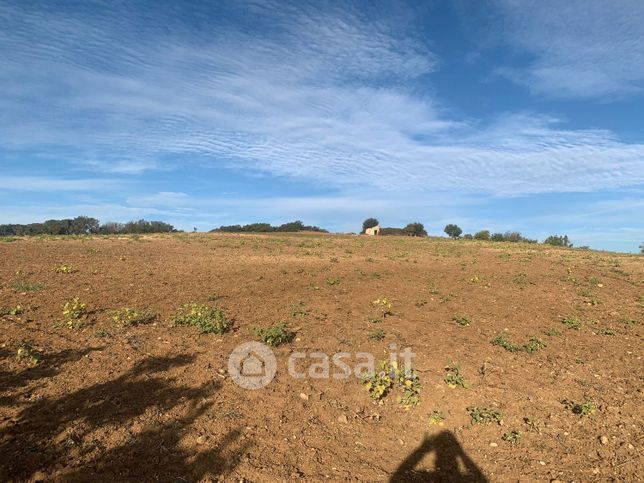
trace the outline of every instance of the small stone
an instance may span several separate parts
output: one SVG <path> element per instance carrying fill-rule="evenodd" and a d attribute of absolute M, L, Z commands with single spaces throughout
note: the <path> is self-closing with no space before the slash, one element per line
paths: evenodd
<path fill-rule="evenodd" d="M 601 436 L 600 439 L 601 444 L 604 445 L 608 444 L 609 440 L 607 436 Z"/>
<path fill-rule="evenodd" d="M 338 416 L 337 421 L 343 424 L 348 424 L 348 419 L 346 415 L 342 414 L 343 415 Z"/>
<path fill-rule="evenodd" d="M 596 475 L 600 473 L 600 469 L 598 468 L 594 468 L 592 471 L 592 473 Z"/>
<path fill-rule="evenodd" d="M 547 464 L 543 461 L 539 461 L 539 464 L 543 466 L 544 466 Z"/>
<path fill-rule="evenodd" d="M 627 449 L 632 449 L 630 450 L 634 449 L 634 447 L 631 443 L 628 443 L 627 447 L 629 448 Z"/>
<path fill-rule="evenodd" d="M 308 401 L 310 396 L 304 393 L 300 393 L 299 395 L 300 399 L 304 401 Z"/>
<path fill-rule="evenodd" d="M 202 445 L 206 443 L 207 439 L 207 437 L 203 435 L 200 435 L 196 440 L 198 444 Z"/>
<path fill-rule="evenodd" d="M 498 444 L 494 442 L 493 442 L 488 445 L 491 447 L 498 447 Z"/>

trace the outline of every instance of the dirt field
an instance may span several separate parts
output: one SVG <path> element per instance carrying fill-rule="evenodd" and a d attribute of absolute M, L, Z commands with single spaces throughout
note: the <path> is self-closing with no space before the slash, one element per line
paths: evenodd
<path fill-rule="evenodd" d="M 644 257 L 531 245 L 426 239 L 317 235 L 178 235 L 148 237 L 33 239 L 0 243 L 0 304 L 8 314 L 0 317 L 0 481 L 279 481 L 297 479 L 321 481 L 634 481 L 644 476 L 642 461 L 642 323 L 644 319 Z M 415 353 L 414 366 L 421 383 L 419 404 L 407 411 L 397 403 L 395 389 L 378 405 L 360 379 L 293 379 L 286 370 L 291 352 L 370 352 L 378 361 L 407 346 Z M 274 349 L 278 364 L 277 377 L 263 389 L 252 391 L 238 387 L 227 373 L 228 356 L 238 344 L 254 339 L 253 326 L 270 327 L 283 319 L 295 333 L 293 341 Z M 225 335 L 202 334 L 194 327 L 170 327 L 168 320 L 183 303 L 219 304 L 235 324 Z M 126 307 L 155 311 L 156 320 L 139 326 L 117 327 L 111 318 L 114 311 Z M 87 309 L 71 330 L 65 323 L 63 305 L 77 296 Z M 457 362 L 468 387 L 450 388 L 444 380 L 449 362 Z M 478 415 L 483 408 L 499 411 L 501 421 L 474 425 L 467 408 Z M 16 357 L 25 338 L 42 357 L 36 364 L 24 350 Z M 391 314 L 384 316 L 372 302 L 385 297 L 392 303 Z M 443 413 L 445 420 L 430 426 L 427 416 L 435 410 Z M 491 342 L 504 333 L 507 348 Z M 376 329 L 382 329 L 385 339 L 375 340 Z"/>

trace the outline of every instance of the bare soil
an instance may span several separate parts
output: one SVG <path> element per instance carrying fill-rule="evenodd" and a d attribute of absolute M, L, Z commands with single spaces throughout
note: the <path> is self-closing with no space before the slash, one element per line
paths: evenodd
<path fill-rule="evenodd" d="M 365 236 L 185 234 L 137 237 L 37 238 L 0 243 L 0 307 L 24 307 L 23 314 L 0 316 L 0 481 L 227 481 L 262 482 L 299 479 L 321 481 L 635 481 L 642 477 L 642 324 L 644 320 L 644 256 L 556 248 L 537 245 Z M 379 360 L 409 346 L 415 354 L 414 366 L 422 384 L 419 405 L 407 411 L 396 402 L 395 391 L 379 404 L 369 396 L 360 379 L 293 379 L 286 370 L 291 352 L 370 352 Z M 254 339 L 253 326 L 270 327 L 283 319 L 296 334 L 292 342 L 276 348 L 278 376 L 265 388 L 251 392 L 236 385 L 227 372 L 228 355 L 238 344 Z M 233 330 L 222 335 L 200 334 L 195 327 L 170 327 L 168 321 L 180 305 L 190 302 L 220 305 L 234 321 Z M 115 326 L 112 311 L 125 307 L 153 310 L 158 317 L 151 323 L 130 327 Z M 88 307 L 79 329 L 65 326 L 62 305 L 76 296 Z M 467 407 L 492 408 L 502 413 L 502 424 L 472 424 Z M 536 337 L 547 345 L 533 352 L 507 350 L 491 343 L 500 333 L 519 347 Z M 445 365 L 457 361 L 470 388 L 451 388 L 444 382 Z M 25 338 L 43 355 L 38 364 L 16 355 Z M 375 323 L 380 314 L 371 302 L 383 296 L 392 302 L 392 314 Z M 445 414 L 443 423 L 430 426 L 427 416 L 436 409 Z M 562 323 L 569 316 L 583 322 L 579 331 Z M 588 415 L 575 414 L 573 404 L 587 402 Z M 379 327 L 386 334 L 381 342 L 368 338 Z M 454 317 L 468 315 L 471 324 L 462 327 Z M 63 263 L 72 267 L 71 273 L 55 272 Z M 506 441 L 515 430 L 519 441 Z"/>

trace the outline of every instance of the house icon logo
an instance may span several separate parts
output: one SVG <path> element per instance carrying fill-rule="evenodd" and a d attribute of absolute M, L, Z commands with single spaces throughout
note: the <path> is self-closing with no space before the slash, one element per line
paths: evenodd
<path fill-rule="evenodd" d="M 265 345 L 258 342 L 247 342 L 236 347 L 231 354 L 228 361 L 228 370 L 229 374 L 235 383 L 244 388 L 253 390 L 262 388 L 269 384 L 275 376 L 277 368 L 277 364 L 275 356 L 271 349 Z"/>

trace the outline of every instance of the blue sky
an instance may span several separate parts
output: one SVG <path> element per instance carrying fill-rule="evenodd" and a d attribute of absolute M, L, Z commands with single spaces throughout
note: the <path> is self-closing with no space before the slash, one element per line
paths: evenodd
<path fill-rule="evenodd" d="M 644 4 L 641 0 L 400 2 L 246 1 L 0 1 L 0 223 L 18 223 L 81 215 L 95 216 L 104 222 L 144 218 L 167 221 L 180 228 L 207 230 L 220 225 L 261 221 L 277 223 L 298 219 L 336 231 L 358 231 L 364 218 L 375 215 L 386 226 L 400 226 L 412 221 L 422 221 L 431 234 L 441 234 L 445 223 L 457 223 L 467 232 L 517 230 L 532 238 L 567 233 L 576 245 L 633 252 L 644 239 Z"/>

